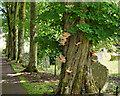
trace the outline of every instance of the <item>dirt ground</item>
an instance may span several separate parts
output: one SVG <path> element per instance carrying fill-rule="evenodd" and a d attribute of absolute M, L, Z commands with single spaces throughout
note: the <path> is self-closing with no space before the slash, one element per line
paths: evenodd
<path fill-rule="evenodd" d="M 36 83 L 41 82 L 58 82 L 59 80 L 59 76 L 54 76 L 53 74 L 49 73 L 38 73 L 40 72 L 26 73 L 25 71 L 25 73 L 20 76 L 26 77 L 25 78 L 29 81 L 27 82 L 31 83 L 35 82 L 33 83 L 38 82 Z"/>

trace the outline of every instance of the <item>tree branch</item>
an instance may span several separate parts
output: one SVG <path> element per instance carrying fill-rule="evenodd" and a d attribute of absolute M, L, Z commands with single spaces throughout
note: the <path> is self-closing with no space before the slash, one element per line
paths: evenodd
<path fill-rule="evenodd" d="M 7 18 L 7 12 L 5 12 L 5 10 L 0 7 L 0 11 L 2 11 Z"/>

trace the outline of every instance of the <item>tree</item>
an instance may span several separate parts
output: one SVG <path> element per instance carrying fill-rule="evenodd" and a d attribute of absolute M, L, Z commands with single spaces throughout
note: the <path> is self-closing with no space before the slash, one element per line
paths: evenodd
<path fill-rule="evenodd" d="M 7 33 L 9 31 L 8 28 L 8 18 L 7 7 L 6 3 L 2 3 L 2 6 L 3 8 L 0 7 L 0 12 L 1 10 L 3 14 L 1 14 L 1 17 L 4 17 L 0 19 L 2 19 L 2 24 L 4 32 Z M 7 42 L 6 43 L 6 47 L 5 52 L 7 56 L 8 54 L 8 41 L 6 40 Z M 8 39 L 8 38 L 7 34 L 5 37 L 7 38 L 5 39 Z M 4 19 L 3 20 L 3 18 L 4 18 Z M 7 24 L 7 25 L 6 26 L 6 24 Z"/>
<path fill-rule="evenodd" d="M 62 62 L 61 70 L 60 79 L 56 95 L 65 94 L 72 94 L 70 95 L 77 94 L 81 94 L 82 92 L 89 93 L 96 93 L 101 88 L 97 88 L 95 84 L 91 69 L 91 63 L 92 63 L 96 62 L 92 59 L 92 54 L 94 53 L 92 46 L 92 45 L 96 46 L 100 42 L 98 41 L 103 41 L 109 38 L 111 41 L 111 38 L 118 38 L 120 34 L 119 31 L 119 12 L 116 3 L 104 2 L 98 2 L 86 3 L 88 2 L 81 3 L 77 3 L 73 2 L 75 3 L 59 3 L 55 5 L 55 3 L 50 3 L 50 7 L 49 4 L 46 9 L 48 8 L 49 11 L 46 11 L 41 14 L 39 18 L 44 21 L 49 22 L 47 21 L 51 22 L 51 26 L 58 26 L 58 24 L 62 26 L 63 32 L 62 37 L 58 37 L 63 40 L 58 41 L 62 44 L 61 48 L 63 45 L 62 57 L 61 55 L 58 59 Z M 61 14 L 62 16 L 62 22 L 57 20 L 61 20 Z M 54 16 L 52 15 L 54 12 Z"/>
<path fill-rule="evenodd" d="M 6 50 L 8 57 L 9 58 L 15 60 L 16 60 L 17 50 L 17 20 L 18 6 L 18 2 L 14 3 L 15 2 L 9 3 L 11 2 L 7 2 L 3 4 L 6 4 L 7 13 L 6 11 L 3 7 L 2 11 L 7 18 L 8 20 L 8 26 L 9 30 L 7 31 L 9 31 L 8 36 L 9 37 L 5 39 L 7 39 Z"/>
<path fill-rule="evenodd" d="M 13 22 L 12 21 L 13 12 L 14 6 L 12 3 L 8 2 L 6 2 L 7 15 L 8 25 L 9 30 L 8 37 L 8 42 L 7 40 L 8 46 L 8 52 L 7 56 L 8 54 L 8 58 L 12 59 L 13 57 L 13 48 L 12 50 L 13 42 L 13 38 L 12 25 Z"/>
<path fill-rule="evenodd" d="M 24 49 L 24 32 L 25 28 L 24 30 L 25 22 L 25 7 L 26 3 L 24 2 L 20 2 L 19 15 L 19 23 L 18 27 L 19 25 L 18 32 L 18 55 L 17 60 L 22 63 L 22 57 Z"/>
<path fill-rule="evenodd" d="M 19 3 L 17 2 L 15 2 L 14 16 L 13 30 L 13 49 L 12 47 L 13 51 L 13 60 L 16 60 L 17 58 L 17 37 L 18 25 L 17 20 L 18 22 L 18 15 Z"/>
<path fill-rule="evenodd" d="M 31 2 L 31 6 L 30 13 L 31 11 L 30 18 L 30 50 L 29 54 L 30 58 L 29 56 L 30 60 L 29 58 L 29 63 L 26 69 L 24 70 L 32 72 L 37 71 L 36 66 L 37 68 L 37 42 L 36 44 L 35 40 L 37 37 L 37 32 L 38 24 L 36 18 L 37 20 L 37 12 L 38 14 L 37 9 L 37 2 Z"/>
<path fill-rule="evenodd" d="M 93 54 L 95 52 L 91 52 L 92 42 L 97 42 L 100 40 L 111 37 L 114 33 L 114 32 L 118 32 L 117 27 L 118 27 L 118 23 L 116 20 L 116 25 L 113 24 L 114 20 L 110 19 L 108 15 L 107 14 L 119 14 L 115 13 L 115 9 L 114 12 L 112 8 L 113 6 L 110 3 L 110 5 L 107 2 L 105 6 L 105 3 L 98 4 L 100 3 L 94 3 L 93 2 L 94 6 L 90 6 L 87 2 L 87 4 L 83 3 L 79 3 L 81 8 L 79 12 L 77 9 L 77 7 L 75 9 L 74 7 L 72 8 L 71 9 L 72 12 L 66 12 L 64 16 L 64 32 L 70 32 L 69 30 L 73 28 L 74 26 L 74 31 L 77 30 L 77 28 L 76 29 L 75 28 L 75 24 L 78 28 L 80 30 L 78 30 L 79 34 L 76 35 L 72 34 L 71 35 L 66 42 L 65 47 L 64 45 L 63 56 L 65 57 L 66 61 L 65 63 L 62 63 L 62 67 L 61 76 L 58 89 L 58 94 L 80 94 L 83 89 L 85 93 L 94 93 L 98 92 L 98 89 L 101 89 L 95 86 L 94 78 L 93 78 L 91 69 L 92 57 L 91 53 Z M 94 14 L 92 13 L 96 11 L 93 9 L 97 9 L 97 8 L 99 8 L 96 13 L 97 13 L 94 17 L 90 17 L 91 15 L 89 14 Z M 76 16 L 80 15 L 80 16 L 77 20 L 77 17 L 75 21 L 74 17 L 74 14 L 77 13 Z M 113 29 L 110 29 L 110 25 L 111 26 L 115 28 L 115 31 L 113 32 L 112 33 Z M 109 6 L 112 6 L 111 9 L 107 10 L 105 8 Z M 105 22 L 109 19 L 113 21 L 111 25 L 110 22 Z M 104 25 L 105 26 L 109 28 L 109 32 L 105 29 Z M 70 6 L 72 4 L 66 4 L 66 6 Z M 118 20 L 118 17 L 113 18 L 117 20 Z M 93 24 L 94 23 L 98 25 L 96 26 L 91 24 Z M 99 30 L 99 28 L 103 28 L 103 30 Z M 101 34 L 100 31 L 105 32 Z M 101 7 L 97 7 L 95 6 L 100 6 L 101 4 Z M 73 22 L 69 21 L 73 19 Z M 113 12 L 108 13 L 110 12 L 108 11 L 113 11 Z M 103 35 L 102 34 L 106 35 L 103 37 L 102 37 Z M 106 11 L 104 13 L 102 10 Z M 102 12 L 102 14 L 101 15 L 101 10 Z M 98 16 L 103 15 L 100 17 Z M 78 4 L 76 5 L 79 6 Z M 82 13 L 81 15 L 79 14 Z M 88 15 L 89 17 L 86 16 Z M 104 17 L 105 14 L 105 19 Z M 73 27 L 72 25 L 73 23 Z M 97 15 L 98 14 L 100 15 Z M 67 19 L 68 18 L 70 19 Z M 103 22 L 105 23 L 102 23 Z"/>
<path fill-rule="evenodd" d="M 91 58 L 90 54 L 91 44 L 89 43 L 89 39 L 88 39 L 85 37 L 83 32 L 81 30 L 80 34 L 76 35 L 71 35 L 66 42 L 65 46 L 64 47 L 63 54 L 64 58 L 65 56 L 66 62 L 62 63 L 61 79 L 60 80 L 58 90 L 58 94 L 60 91 L 60 94 L 80 94 L 82 89 L 85 89 L 86 93 L 93 92 L 97 92 L 98 90 L 96 86 L 95 85 L 94 80 L 92 74 L 90 64 L 91 66 Z M 70 30 L 71 23 L 69 23 L 67 19 L 68 15 L 67 11 L 64 15 L 64 32 L 68 32 L 69 28 Z M 83 25 L 81 24 L 85 23 L 85 19 L 81 18 L 77 21 L 77 24 Z"/>

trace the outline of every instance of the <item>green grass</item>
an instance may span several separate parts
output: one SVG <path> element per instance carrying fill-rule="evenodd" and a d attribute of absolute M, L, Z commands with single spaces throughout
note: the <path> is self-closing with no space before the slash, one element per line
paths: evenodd
<path fill-rule="evenodd" d="M 0 49 L 1 53 L 3 50 L 1 47 Z"/>
<path fill-rule="evenodd" d="M 40 78 L 39 74 L 38 76 L 37 74 L 36 78 Z"/>
<path fill-rule="evenodd" d="M 54 74 L 55 65 L 50 65 L 49 69 L 48 67 L 46 71 L 46 68 L 42 68 L 42 72 L 44 72 Z M 56 73 L 58 76 L 60 73 L 60 68 L 58 71 L 58 66 L 56 66 L 56 70 L 57 68 Z M 38 67 L 38 71 L 41 72 L 41 69 L 39 65 Z"/>
<path fill-rule="evenodd" d="M 2 54 L 3 59 L 5 56 L 5 54 Z"/>
<path fill-rule="evenodd" d="M 32 96 L 34 94 L 45 94 L 46 93 L 51 94 L 52 91 L 53 93 L 53 87 L 51 86 L 57 86 L 58 82 L 47 82 L 33 83 L 28 83 L 27 79 L 21 76 L 18 76 L 20 80 L 23 85 L 24 88 L 27 89 L 27 93 L 31 95 L 29 96 Z M 21 69 L 17 69 L 18 66 L 20 66 L 20 63 L 13 63 L 11 64 L 15 72 L 18 73 L 22 70 L 22 66 Z M 35 76 L 38 78 L 40 78 L 40 76 L 38 75 Z"/>
<path fill-rule="evenodd" d="M 19 65 L 22 65 L 19 63 L 13 63 L 11 64 L 15 72 L 18 73 L 22 71 L 23 69 L 23 67 Z M 20 66 L 18 70 L 17 66 Z"/>
<path fill-rule="evenodd" d="M 120 75 L 116 73 L 117 74 L 111 74 L 109 75 L 117 78 L 120 76 Z"/>
<path fill-rule="evenodd" d="M 24 77 L 20 76 L 19 77 L 19 78 L 22 82 L 23 86 L 27 89 L 28 94 L 42 94 L 46 93 L 51 94 L 49 93 L 53 92 L 53 88 L 50 86 L 55 86 L 56 85 L 57 87 L 57 82 L 52 82 L 48 83 L 44 82 L 38 83 L 27 83 L 27 81 Z"/>

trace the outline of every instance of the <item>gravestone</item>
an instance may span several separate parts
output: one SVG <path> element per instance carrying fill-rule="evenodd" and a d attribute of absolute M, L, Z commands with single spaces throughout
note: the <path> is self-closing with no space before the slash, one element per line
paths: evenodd
<path fill-rule="evenodd" d="M 93 59 L 97 60 L 97 62 L 93 63 L 92 64 L 92 71 L 93 77 L 95 81 L 95 83 L 97 87 L 102 89 L 107 81 L 108 81 L 108 71 L 107 67 L 103 65 L 99 62 L 98 63 L 98 59 L 96 55 Z"/>
<path fill-rule="evenodd" d="M 23 65 L 24 63 L 26 67 L 27 66 L 29 62 L 29 53 L 24 53 L 22 59 Z"/>
<path fill-rule="evenodd" d="M 50 66 L 50 60 L 49 56 L 45 56 L 44 55 L 43 60 L 42 64 L 43 62 L 43 67 L 45 68 L 49 68 Z"/>
<path fill-rule="evenodd" d="M 60 70 L 61 66 L 62 63 L 57 60 L 56 61 L 56 62 L 57 67 L 58 65 L 57 70 Z"/>

